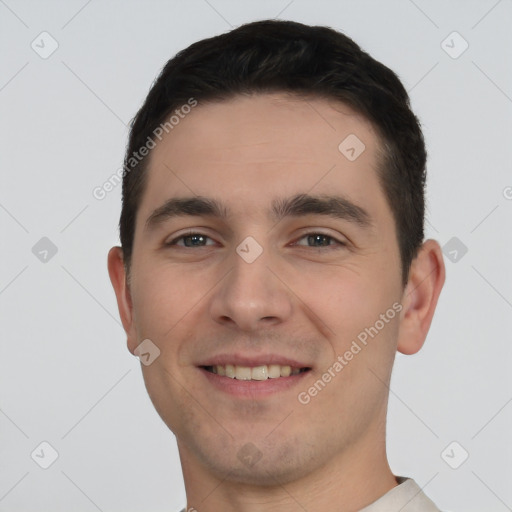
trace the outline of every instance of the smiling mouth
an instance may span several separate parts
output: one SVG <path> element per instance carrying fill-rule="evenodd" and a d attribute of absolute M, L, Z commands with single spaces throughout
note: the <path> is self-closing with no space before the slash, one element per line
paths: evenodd
<path fill-rule="evenodd" d="M 204 370 L 217 375 L 233 379 L 249 381 L 249 380 L 260 381 L 297 375 L 312 370 L 309 367 L 295 368 L 288 365 L 279 365 L 275 364 L 265 365 L 261 365 L 253 367 L 226 364 L 228 365 L 201 366 Z"/>

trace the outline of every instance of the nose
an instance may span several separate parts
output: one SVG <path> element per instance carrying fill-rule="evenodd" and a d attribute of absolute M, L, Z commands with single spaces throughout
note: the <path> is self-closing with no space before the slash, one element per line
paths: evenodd
<path fill-rule="evenodd" d="M 274 268 L 270 267 L 271 261 L 265 251 L 254 261 L 249 263 L 235 253 L 232 258 L 233 265 L 231 270 L 219 284 L 210 304 L 212 320 L 225 326 L 235 328 L 247 332 L 278 325 L 286 320 L 291 316 L 293 307 L 291 293 Z"/>

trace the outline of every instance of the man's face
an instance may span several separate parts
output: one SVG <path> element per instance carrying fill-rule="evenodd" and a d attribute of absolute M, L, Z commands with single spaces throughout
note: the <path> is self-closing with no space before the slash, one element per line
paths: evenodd
<path fill-rule="evenodd" d="M 141 341 L 149 338 L 162 352 L 152 364 L 142 367 L 147 390 L 161 417 L 177 437 L 181 456 L 233 481 L 261 484 L 283 483 L 320 468 L 333 458 L 350 463 L 383 440 L 388 381 L 396 349 L 400 317 L 395 304 L 402 300 L 401 268 L 394 221 L 377 176 L 378 137 L 370 124 L 346 106 L 320 99 L 307 100 L 281 94 L 265 94 L 198 106 L 152 151 L 147 184 L 137 216 L 131 271 L 133 329 L 128 341 L 132 353 Z M 166 213 L 152 214 L 172 198 L 197 200 L 169 204 Z M 354 134 L 366 147 L 358 157 L 361 146 L 355 146 Z M 342 151 L 337 147 L 352 134 Z M 223 375 L 235 371 L 237 380 Z M 198 197 L 210 202 L 198 204 Z"/>

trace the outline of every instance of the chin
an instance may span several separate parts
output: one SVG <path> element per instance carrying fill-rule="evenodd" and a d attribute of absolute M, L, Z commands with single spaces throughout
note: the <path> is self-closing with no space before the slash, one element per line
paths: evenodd
<path fill-rule="evenodd" d="M 219 443 L 218 447 L 211 444 L 205 446 L 195 446 L 194 450 L 197 456 L 210 472 L 219 478 L 245 485 L 253 485 L 269 487 L 286 484 L 297 480 L 314 470 L 317 465 L 321 466 L 323 462 L 317 459 L 317 454 L 312 450 L 308 452 L 305 444 L 288 439 L 282 439 L 281 442 L 274 440 L 270 443 L 264 439 L 254 443 L 250 441 L 235 444 L 230 437 L 226 443 Z"/>

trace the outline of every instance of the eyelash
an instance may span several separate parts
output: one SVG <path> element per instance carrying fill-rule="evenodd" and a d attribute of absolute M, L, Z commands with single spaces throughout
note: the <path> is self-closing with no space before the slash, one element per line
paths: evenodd
<path fill-rule="evenodd" d="M 298 246 L 297 241 L 298 241 L 308 237 L 315 236 L 321 236 L 335 242 L 334 244 L 329 243 L 328 245 L 324 246 L 323 245 L 317 246 L 305 246 L 309 248 L 319 249 L 326 248 L 333 249 L 341 247 L 345 247 L 347 244 L 341 241 L 330 235 L 320 232 L 314 231 L 310 231 L 312 232 L 305 233 L 293 243 Z M 169 242 L 165 243 L 165 246 L 171 247 L 176 245 L 178 241 L 180 241 L 186 238 L 197 236 L 212 240 L 212 238 L 199 232 L 192 232 L 183 234 L 175 238 Z M 184 245 L 179 247 L 188 248 L 195 248 L 192 246 L 186 246 Z M 203 245 L 195 246 L 196 247 L 208 247 Z"/>

